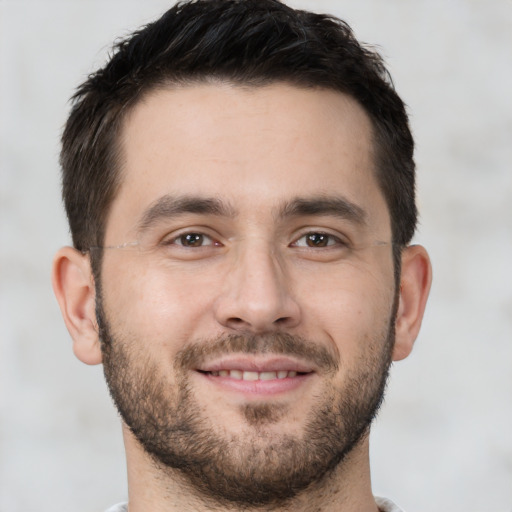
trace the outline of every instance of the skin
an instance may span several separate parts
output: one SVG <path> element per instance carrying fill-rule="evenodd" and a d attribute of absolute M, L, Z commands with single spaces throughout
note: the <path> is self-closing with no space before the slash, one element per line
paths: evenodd
<path fill-rule="evenodd" d="M 397 333 L 391 356 L 396 361 L 409 355 L 421 323 L 432 275 L 426 251 L 418 245 L 404 249 L 396 319 L 392 318 L 395 295 L 389 211 L 374 176 L 370 119 L 353 99 L 331 90 L 302 89 L 281 83 L 253 89 L 223 84 L 209 84 L 154 91 L 137 104 L 126 120 L 123 132 L 122 185 L 108 215 L 105 246 L 115 247 L 136 241 L 124 249 L 106 249 L 102 269 L 102 305 L 112 327 L 136 352 L 144 339 L 144 350 L 170 388 L 177 381 L 172 366 L 180 350 L 190 342 L 231 334 L 263 334 L 284 332 L 312 340 L 341 362 L 335 371 L 326 375 L 310 366 L 308 378 L 278 391 L 247 386 L 240 389 L 192 370 L 188 374 L 194 399 L 216 432 L 249 437 L 252 431 L 241 411 L 246 404 L 278 404 L 286 412 L 265 426 L 265 434 L 278 437 L 284 431 L 300 437 L 318 396 L 331 388 L 344 390 L 350 375 L 382 348 L 391 320 Z M 95 314 L 96 289 L 88 258 L 71 248 L 61 248 L 54 261 L 53 284 L 78 358 L 89 364 L 101 364 L 102 357 Z M 126 427 L 124 433 L 128 464 L 130 512 L 145 510 L 183 510 L 194 504 L 194 510 L 212 510 L 177 476 L 159 471 Z M 324 484 L 311 488 L 283 510 L 308 510 L 377 511 L 370 485 L 368 442 L 366 435 Z M 148 219 L 148 211 L 157 203 L 183 198 L 218 199 L 228 208 L 220 215 L 189 213 Z M 354 207 L 359 215 L 301 212 L 290 216 L 284 207 L 299 199 L 314 201 L 320 199 L 341 200 Z M 205 246 L 183 248 L 181 235 L 192 232 L 207 235 Z M 330 234 L 328 247 L 307 247 L 307 233 Z M 242 364 L 269 365 L 268 356 L 251 355 Z M 233 364 L 215 358 L 207 364 Z"/>

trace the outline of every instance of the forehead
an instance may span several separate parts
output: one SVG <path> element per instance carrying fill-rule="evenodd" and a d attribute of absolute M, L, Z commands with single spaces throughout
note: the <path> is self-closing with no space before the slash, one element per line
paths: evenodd
<path fill-rule="evenodd" d="M 298 197 L 339 195 L 367 210 L 374 222 L 388 223 L 387 207 L 376 183 L 372 153 L 372 129 L 370 120 L 362 108 L 351 98 L 335 91 L 278 84 L 261 87 L 244 87 L 227 84 L 204 84 L 155 90 L 144 97 L 128 115 L 123 126 L 121 143 L 123 159 L 120 190 L 113 202 L 107 228 L 107 235 L 111 224 L 128 231 L 132 221 L 160 197 L 165 195 L 221 198 L 239 210 L 266 210 Z M 119 226 L 122 218 L 125 225 Z"/>

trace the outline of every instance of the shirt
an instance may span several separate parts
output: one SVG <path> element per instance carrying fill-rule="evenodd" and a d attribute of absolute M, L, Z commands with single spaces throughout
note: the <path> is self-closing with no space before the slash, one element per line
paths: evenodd
<path fill-rule="evenodd" d="M 385 498 L 375 497 L 375 500 L 379 508 L 380 512 L 404 512 L 396 506 L 393 502 Z M 128 503 L 121 503 L 108 509 L 106 512 L 128 512 Z"/>

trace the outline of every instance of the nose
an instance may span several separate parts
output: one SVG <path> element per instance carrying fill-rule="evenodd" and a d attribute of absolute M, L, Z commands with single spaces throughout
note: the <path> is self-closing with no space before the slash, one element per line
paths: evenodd
<path fill-rule="evenodd" d="M 248 248 L 235 257 L 231 268 L 223 283 L 222 290 L 217 299 L 214 309 L 217 321 L 223 326 L 236 331 L 246 331 L 256 333 L 270 332 L 295 327 L 300 323 L 301 312 L 299 305 L 290 292 L 291 283 L 284 268 L 270 250 L 252 249 Z"/>

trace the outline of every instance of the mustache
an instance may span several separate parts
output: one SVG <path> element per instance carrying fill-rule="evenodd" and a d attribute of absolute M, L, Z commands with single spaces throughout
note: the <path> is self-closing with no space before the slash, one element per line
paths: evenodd
<path fill-rule="evenodd" d="M 251 333 L 247 334 L 234 334 L 222 335 L 216 338 L 203 340 L 189 344 L 177 353 L 174 364 L 176 370 L 184 370 L 196 368 L 209 359 L 235 353 L 250 354 L 268 354 L 297 357 L 312 363 L 321 370 L 327 373 L 337 371 L 340 363 L 339 353 L 331 351 L 325 346 L 306 339 L 300 336 L 277 332 L 259 335 Z"/>

